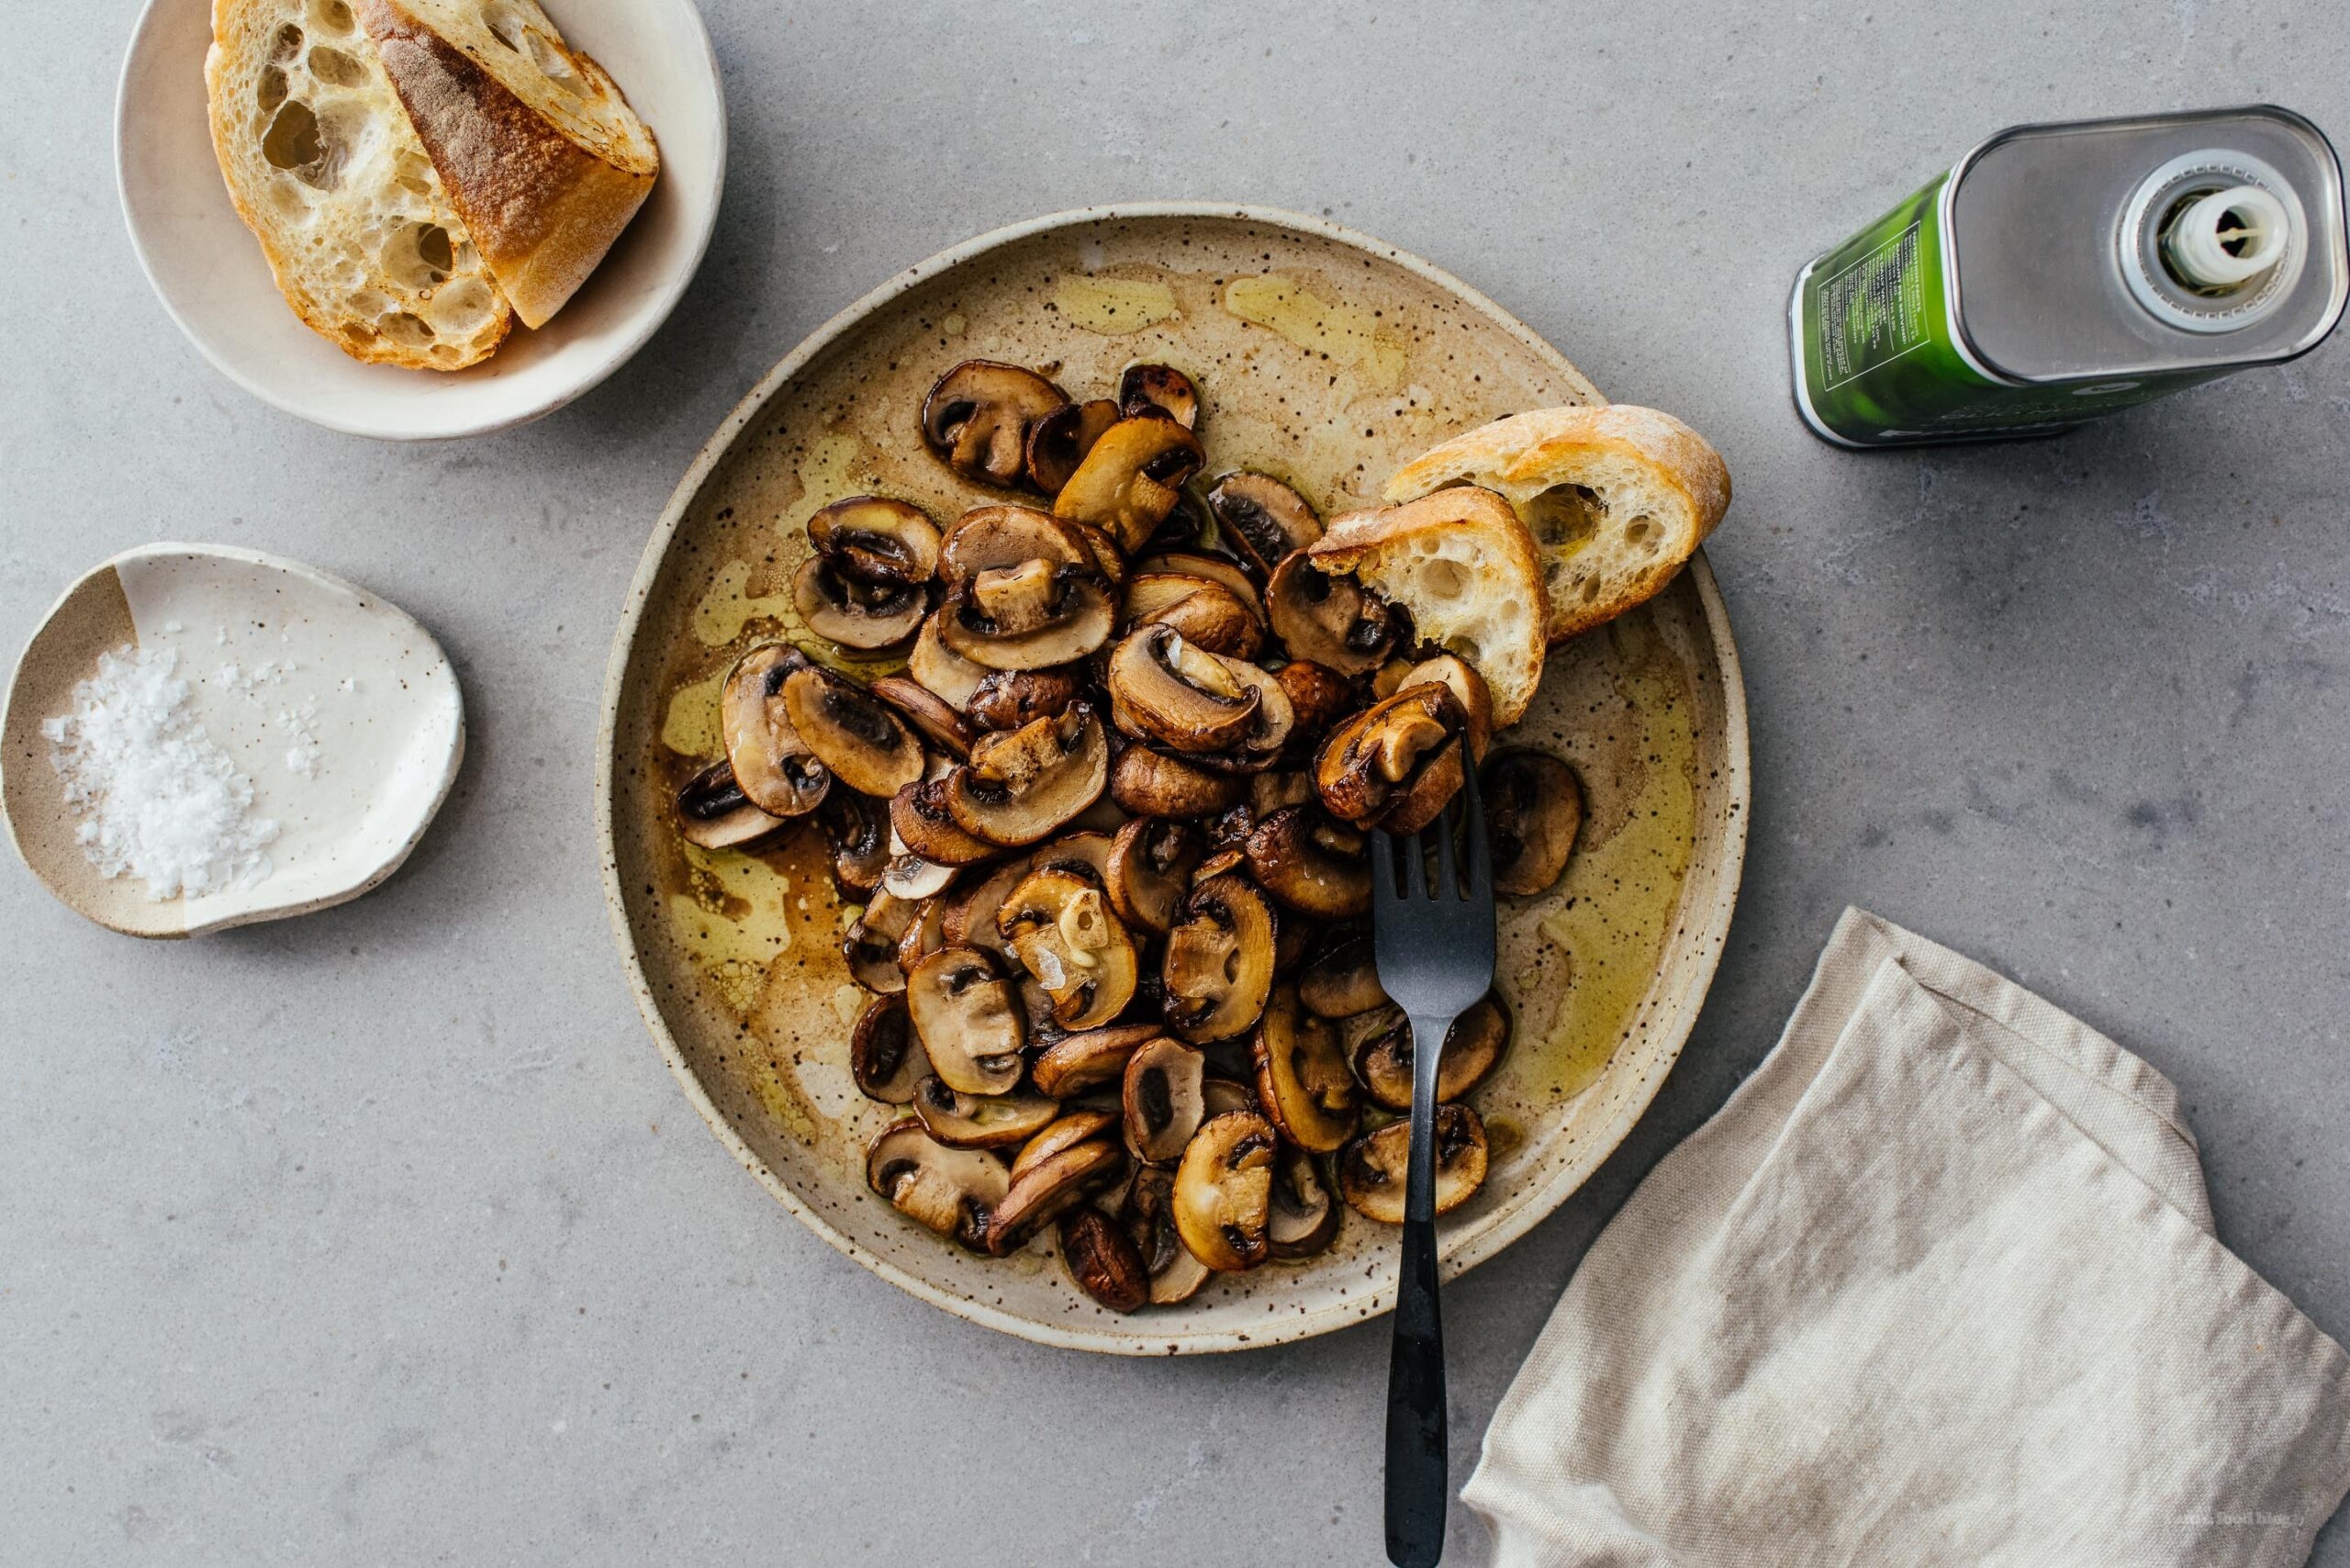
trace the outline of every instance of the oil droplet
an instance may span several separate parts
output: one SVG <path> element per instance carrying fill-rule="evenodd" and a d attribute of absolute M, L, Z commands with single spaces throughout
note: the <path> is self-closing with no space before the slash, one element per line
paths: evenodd
<path fill-rule="evenodd" d="M 744 561 L 729 561 L 721 567 L 709 589 L 697 603 L 691 617 L 691 630 L 697 640 L 706 646 L 718 647 L 733 643 L 754 621 L 797 621 L 789 590 L 755 597 L 748 592 L 752 568 Z"/>
<path fill-rule="evenodd" d="M 941 326 L 944 333 L 950 336 L 961 335 L 968 328 L 968 319 L 960 312 L 950 312 L 942 319 Z"/>
<path fill-rule="evenodd" d="M 723 749 L 720 712 L 721 696 L 728 671 L 722 668 L 705 678 L 682 686 L 673 694 L 666 713 L 661 736 L 664 745 L 676 755 L 696 759 L 715 758 Z"/>
<path fill-rule="evenodd" d="M 1402 386 L 1406 372 L 1407 351 L 1404 338 L 1370 311 L 1317 296 L 1298 280 L 1276 274 L 1235 278 L 1225 288 L 1222 308 L 1239 319 L 1268 328 L 1307 353 L 1326 356 L 1333 364 L 1349 371 L 1356 385 L 1346 400 L 1363 394 L 1390 396 Z"/>
<path fill-rule="evenodd" d="M 1064 276 L 1056 286 L 1054 300 L 1062 318 L 1075 326 L 1104 335 L 1125 335 L 1181 315 L 1171 287 L 1164 281 L 1072 275 Z"/>

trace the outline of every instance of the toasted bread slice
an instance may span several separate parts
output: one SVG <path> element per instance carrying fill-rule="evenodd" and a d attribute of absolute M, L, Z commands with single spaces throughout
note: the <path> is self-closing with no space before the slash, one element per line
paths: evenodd
<path fill-rule="evenodd" d="M 1547 613 L 1540 559 L 1530 534 L 1500 495 L 1479 487 L 1454 486 L 1403 506 L 1338 516 L 1308 552 L 1308 562 L 1329 576 L 1350 576 L 1409 610 L 1419 637 L 1460 657 L 1483 678 L 1491 694 L 1495 727 L 1507 727 L 1522 716 L 1535 694 L 1543 665 Z"/>
<path fill-rule="evenodd" d="M 660 163 L 653 138 L 608 74 L 588 55 L 569 49 L 533 0 L 356 0 L 359 18 L 375 42 L 418 134 L 487 264 L 526 325 L 536 329 L 555 314 L 599 263 L 649 195 Z"/>
<path fill-rule="evenodd" d="M 214 38 L 206 64 L 212 141 L 233 203 L 260 241 L 281 293 L 304 322 L 359 360 L 418 368 L 456 370 L 488 356 L 510 329 L 513 315 L 451 202 L 368 39 L 341 0 L 213 0 Z"/>
<path fill-rule="evenodd" d="M 1443 442 L 1395 473 L 1383 492 L 1391 502 L 1407 501 L 1451 485 L 1471 484 L 1500 493 L 1528 528 L 1540 550 L 1550 609 L 1548 637 L 1553 643 L 1608 620 L 1661 591 L 1719 521 L 1730 499 L 1729 475 L 1717 452 L 1681 420 L 1655 409 L 1615 405 L 1540 409 L 1505 418 Z"/>

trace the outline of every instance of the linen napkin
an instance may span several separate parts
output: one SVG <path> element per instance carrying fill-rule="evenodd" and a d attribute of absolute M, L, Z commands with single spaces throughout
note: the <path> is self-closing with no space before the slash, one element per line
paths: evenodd
<path fill-rule="evenodd" d="M 2052 1005 L 1965 958 L 1858 910 L 1846 912 L 1775 1050 L 1711 1121 L 1661 1161 L 1592 1248 L 1495 1417 L 1464 1499 L 1488 1520 L 1501 1567 L 1678 1568 L 1925 1564 L 2043 1568 L 2281 1568 L 2300 1563 L 2350 1483 L 2350 1358 L 2215 1238 L 2196 1146 L 2171 1085 L 2143 1061 Z"/>

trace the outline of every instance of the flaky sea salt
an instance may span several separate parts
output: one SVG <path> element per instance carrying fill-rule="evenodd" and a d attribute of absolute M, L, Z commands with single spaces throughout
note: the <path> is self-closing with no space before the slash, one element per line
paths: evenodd
<path fill-rule="evenodd" d="M 127 646 L 99 657 L 95 674 L 74 688 L 73 711 L 48 720 L 43 727 L 70 808 L 80 820 L 78 836 L 87 857 L 105 877 L 136 876 L 153 900 L 215 892 L 256 882 L 271 869 L 264 847 L 278 835 L 275 822 L 253 815 L 254 784 L 206 734 L 190 709 L 190 684 L 178 676 L 175 652 Z"/>

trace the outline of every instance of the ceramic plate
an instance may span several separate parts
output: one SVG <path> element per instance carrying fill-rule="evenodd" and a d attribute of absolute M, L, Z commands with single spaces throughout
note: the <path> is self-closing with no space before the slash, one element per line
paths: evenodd
<path fill-rule="evenodd" d="M 1215 1281 L 1192 1302 L 1119 1317 L 1076 1292 L 1043 1241 L 1009 1260 L 976 1259 L 899 1216 L 862 1180 L 863 1145 L 892 1114 L 857 1094 L 845 1064 L 847 1027 L 862 1003 L 835 947 L 849 913 L 835 901 L 815 832 L 762 857 L 689 850 L 671 827 L 675 788 L 718 748 L 716 691 L 731 664 L 750 645 L 799 634 L 788 590 L 811 511 L 859 491 L 905 497 L 944 521 L 995 497 L 960 483 L 921 446 L 914 421 L 922 394 L 947 365 L 975 355 L 1040 366 L 1077 397 L 1104 395 L 1130 362 L 1167 361 L 1202 386 L 1208 474 L 1257 466 L 1291 479 L 1326 514 L 1371 502 L 1392 469 L 1436 441 L 1513 410 L 1599 398 L 1569 362 L 1490 301 L 1411 255 L 1306 217 L 1191 204 L 1089 209 L 990 233 L 904 273 L 820 330 L 771 373 L 719 430 L 673 496 L 633 584 L 610 668 L 599 797 L 609 890 L 630 977 L 653 1035 L 697 1107 L 751 1173 L 817 1233 L 888 1280 L 967 1318 L 1045 1343 L 1137 1355 L 1216 1350 L 1302 1338 L 1375 1315 L 1391 1305 L 1399 1233 L 1350 1214 L 1329 1253 Z M 1572 759 L 1585 781 L 1591 808 L 1579 850 L 1561 887 L 1504 911 L 1500 983 L 1518 1024 L 1509 1060 L 1473 1098 L 1492 1133 L 1491 1179 L 1444 1226 L 1443 1256 L 1454 1273 L 1494 1254 L 1572 1193 L 1645 1110 L 1685 1039 L 1720 955 L 1744 848 L 1747 756 L 1742 686 L 1723 606 L 1702 556 L 1651 604 L 1551 653 L 1539 701 L 1515 734 Z"/>
<path fill-rule="evenodd" d="M 121 203 L 138 257 L 166 309 L 213 365 L 246 390 L 284 411 L 339 431 L 396 441 L 482 434 L 544 416 L 597 386 L 635 353 L 668 316 L 699 264 L 713 228 L 725 169 L 724 95 L 708 38 L 692 0 L 550 0 L 547 12 L 566 39 L 606 66 L 656 139 L 663 166 L 651 196 L 597 272 L 556 317 L 537 331 L 518 327 L 491 358 L 460 373 L 439 373 L 359 363 L 304 325 L 277 292 L 260 245 L 233 208 L 210 142 L 203 68 L 212 32 L 206 0 L 148 0 L 123 65 L 117 111 L 117 168 Z M 319 29 L 348 29 L 349 8 L 339 0 L 308 0 Z"/>

